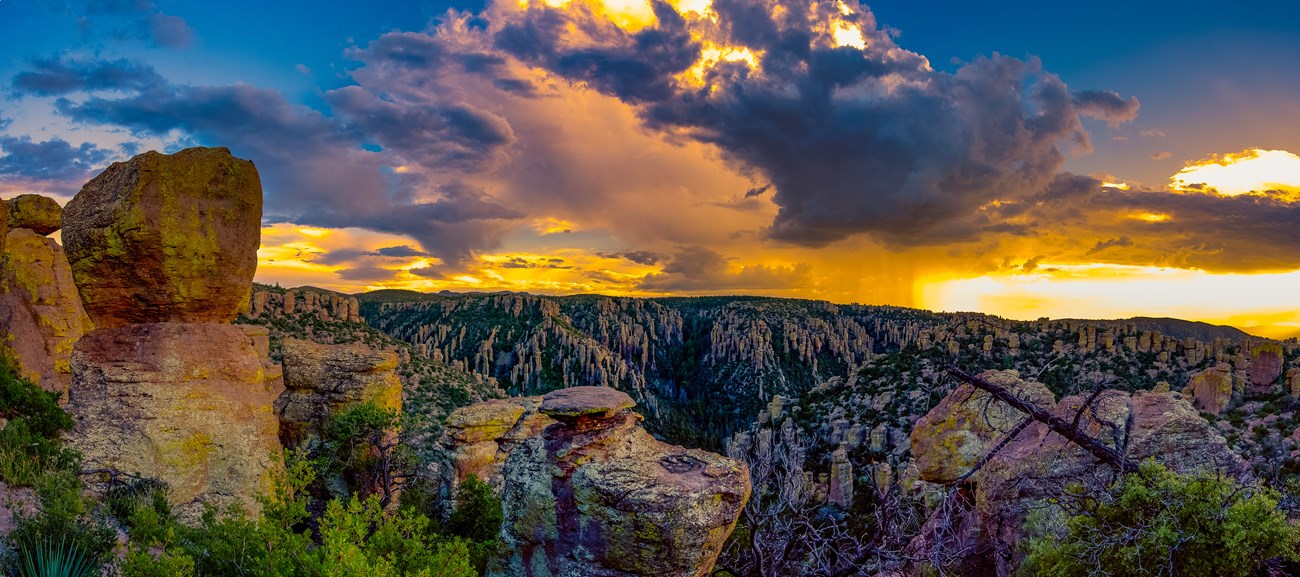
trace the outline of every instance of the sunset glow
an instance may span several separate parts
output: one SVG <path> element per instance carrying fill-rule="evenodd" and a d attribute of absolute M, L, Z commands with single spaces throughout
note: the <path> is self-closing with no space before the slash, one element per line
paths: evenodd
<path fill-rule="evenodd" d="M 1172 189 L 1184 191 L 1198 191 L 1211 189 L 1225 195 L 1237 195 L 1252 192 L 1279 191 L 1295 194 L 1300 192 L 1300 156 L 1284 150 L 1271 150 L 1251 149 L 1242 152 L 1216 155 L 1189 164 L 1170 179 Z"/>

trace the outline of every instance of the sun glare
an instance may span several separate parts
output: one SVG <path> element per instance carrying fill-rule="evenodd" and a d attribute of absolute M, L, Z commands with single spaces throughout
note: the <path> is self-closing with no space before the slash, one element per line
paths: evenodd
<path fill-rule="evenodd" d="M 1249 149 L 1242 152 L 1218 155 L 1189 164 L 1171 178 L 1171 189 L 1188 192 L 1204 191 L 1212 189 L 1220 194 L 1232 196 L 1248 193 L 1276 190 L 1300 195 L 1300 156 L 1284 150 Z"/>
<path fill-rule="evenodd" d="M 1283 338 L 1300 332 L 1300 311 L 1295 306 L 1295 287 L 1300 285 L 1300 271 L 1271 274 L 1218 274 L 1197 270 L 1095 264 L 1081 265 L 1060 265 L 1040 263 L 1038 270 L 1047 271 L 1030 274 L 997 274 L 971 278 L 926 278 L 917 283 L 917 306 L 938 311 L 977 311 L 1019 320 L 1028 320 L 1041 317 L 1064 318 L 1122 318 L 1134 316 L 1169 316 L 1237 326 L 1263 336 Z M 1278 311 L 1291 311 L 1282 318 L 1278 318 Z M 1252 295 L 1247 300 L 1239 295 Z"/>

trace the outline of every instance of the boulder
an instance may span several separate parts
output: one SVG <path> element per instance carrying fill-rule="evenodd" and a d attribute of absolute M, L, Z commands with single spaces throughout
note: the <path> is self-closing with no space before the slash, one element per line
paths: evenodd
<path fill-rule="evenodd" d="M 1009 575 L 1023 552 L 1017 548 L 1045 527 L 1058 526 L 1066 518 L 1062 508 L 1050 505 L 1073 485 L 1093 490 L 1103 488 L 1114 478 L 1115 472 L 1078 447 L 1036 421 L 1018 435 L 978 472 L 975 481 L 975 505 L 984 533 L 999 552 L 997 574 Z M 1180 394 L 1142 391 L 1133 394 L 1112 390 L 1101 393 L 1088 410 L 1080 411 L 1085 395 L 1065 397 L 1052 412 L 1068 422 L 1080 414 L 1080 429 L 1137 462 L 1153 458 L 1179 473 L 1214 472 L 1237 477 L 1249 473 L 1248 465 L 1230 449 L 1224 438 Z M 1030 512 L 1036 514 L 1036 523 L 1027 523 Z"/>
<path fill-rule="evenodd" d="M 280 421 L 280 438 L 285 447 L 294 447 L 312 438 L 318 438 L 328 418 L 347 407 L 373 401 L 380 407 L 400 411 L 402 386 L 397 370 L 398 358 L 396 352 L 384 350 L 380 351 L 363 344 L 327 345 L 296 339 L 285 339 L 282 350 L 283 376 L 285 391 L 275 404 Z"/>
<path fill-rule="evenodd" d="M 669 445 L 653 438 L 639 425 L 640 419 L 616 391 L 585 387 L 575 391 L 552 393 L 540 399 L 536 411 L 551 411 L 547 418 L 560 418 L 514 444 L 504 464 L 502 497 L 504 518 L 497 555 L 489 563 L 488 576 L 581 577 L 622 577 L 626 576 L 697 577 L 708 575 L 750 494 L 749 473 L 743 463 L 708 452 Z M 498 404 L 481 414 L 510 415 L 515 411 Z M 516 424 L 528 418 L 530 400 Z"/>
<path fill-rule="evenodd" d="M 33 194 L 24 194 L 5 201 L 8 217 L 9 229 L 27 229 L 44 236 L 59 230 L 61 226 L 61 208 L 55 199 Z"/>
<path fill-rule="evenodd" d="M 64 400 L 72 378 L 70 362 L 74 343 L 93 327 L 80 302 L 63 249 L 55 241 L 32 230 L 23 228 L 10 231 L 6 236 L 3 267 L 0 271 L 0 334 L 0 354 L 15 360 L 19 374 L 49 390 L 62 393 Z"/>
<path fill-rule="evenodd" d="M 1193 405 L 1200 411 L 1217 415 L 1222 413 L 1228 406 L 1232 399 L 1234 388 L 1234 375 L 1230 364 L 1221 362 L 1214 367 L 1203 370 L 1192 376 L 1187 386 L 1183 389 L 1183 393 L 1191 396 Z"/>
<path fill-rule="evenodd" d="M 1248 373 L 1249 383 L 1249 390 L 1253 393 L 1267 394 L 1275 390 L 1274 384 L 1283 373 L 1284 361 L 1281 343 L 1271 342 L 1257 343 L 1249 348 L 1250 356 Z"/>
<path fill-rule="evenodd" d="M 236 503 L 254 514 L 261 509 L 255 497 L 268 493 L 272 472 L 281 466 L 278 424 L 272 404 L 282 391 L 268 376 L 253 339 L 237 326 L 211 323 L 155 323 L 93 330 L 76 343 L 72 358 L 73 379 L 68 407 L 77 422 L 68 442 L 84 455 L 86 469 L 109 468 L 159 479 L 169 484 L 169 500 L 184 520 L 195 521 L 207 502 L 221 508 Z"/>
<path fill-rule="evenodd" d="M 489 483 L 499 492 L 504 486 L 504 465 L 511 452 L 523 441 L 540 435 L 545 428 L 558 422 L 538 411 L 543 398 L 538 396 L 490 400 L 456 409 L 446 420 L 446 428 L 441 443 L 450 465 L 444 472 L 441 484 L 446 494 L 451 495 L 456 487 L 471 475 Z"/>
<path fill-rule="evenodd" d="M 963 383 L 916 422 L 910 436 L 912 453 L 922 480 L 937 483 L 951 483 L 967 473 L 981 458 L 989 447 L 1025 419 L 1025 415 L 1005 403 L 995 400 L 988 393 Z M 1045 408 L 1053 407 L 1055 400 L 1053 394 L 1041 382 L 1021 380 L 1017 371 L 994 371 L 982 372 L 981 378 L 1004 387 L 1020 398 Z"/>
<path fill-rule="evenodd" d="M 110 328 L 133 323 L 182 322 L 229 322 L 248 307 L 259 242 L 262 201 L 260 179 L 252 162 L 235 158 L 224 148 L 190 148 L 169 156 L 151 151 L 112 165 L 84 186 L 63 210 L 63 241 L 84 306 L 97 327 Z"/>

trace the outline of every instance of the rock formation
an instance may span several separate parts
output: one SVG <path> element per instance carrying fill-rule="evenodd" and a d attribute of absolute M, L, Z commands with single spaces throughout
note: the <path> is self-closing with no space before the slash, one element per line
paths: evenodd
<path fill-rule="evenodd" d="M 296 339 L 286 339 L 283 343 L 282 356 L 285 391 L 275 404 L 280 421 L 280 438 L 285 447 L 293 447 L 321 433 L 320 429 L 330 416 L 349 406 L 374 401 L 379 407 L 400 411 L 402 387 L 397 371 L 398 357 L 393 351 L 376 351 L 363 344 L 327 345 Z"/>
<path fill-rule="evenodd" d="M 490 401 L 457 410 L 449 420 L 444 442 L 452 449 L 452 474 L 460 478 L 473 473 L 501 486 L 505 518 L 497 557 L 490 562 L 488 575 L 551 577 L 707 576 L 750 493 L 748 472 L 742 463 L 708 452 L 672 446 L 656 440 L 638 425 L 642 417 L 630 410 L 634 402 L 626 394 L 604 387 L 575 387 L 536 397 Z"/>
<path fill-rule="evenodd" d="M 29 229 L 42 236 L 46 236 L 60 229 L 61 217 L 61 208 L 56 201 L 50 198 L 33 194 L 24 194 L 5 201 L 8 214 L 7 218 L 10 229 Z"/>
<path fill-rule="evenodd" d="M 234 159 L 226 149 L 189 149 L 168 157 L 152 152 L 113 165 L 90 182 L 68 205 L 63 221 L 73 277 L 97 326 L 74 346 L 68 408 L 78 422 L 68 441 L 83 454 L 88 467 L 109 468 L 160 479 L 170 486 L 169 498 L 183 518 L 194 519 L 205 501 L 221 507 L 234 503 L 256 513 L 256 497 L 269 489 L 270 473 L 279 463 L 278 421 L 272 405 L 281 392 L 280 373 L 269 366 L 264 333 L 224 324 L 246 306 L 255 267 L 259 233 L 261 197 L 256 171 L 250 162 Z"/>
<path fill-rule="evenodd" d="M 313 314 L 325 322 L 335 321 L 362 322 L 359 311 L 359 301 L 354 297 L 326 292 L 318 292 L 301 288 L 288 291 L 254 290 L 247 313 L 250 319 L 271 318 L 300 313 Z"/>
<path fill-rule="evenodd" d="M 202 510 L 201 501 L 224 507 L 235 502 L 249 510 L 258 510 L 255 498 L 269 489 L 268 472 L 276 465 L 280 450 L 273 404 L 281 391 L 268 376 L 252 338 L 237 326 L 212 323 L 149 323 L 91 331 L 78 343 L 72 360 L 74 377 L 68 408 L 78 421 L 71 441 L 92 468 L 109 467 L 162 480 L 170 486 L 169 498 L 183 516 L 191 518 Z"/>
<path fill-rule="evenodd" d="M 96 327 L 109 328 L 134 323 L 169 322 L 228 322 L 247 309 L 259 244 L 262 201 L 260 181 L 252 162 L 234 158 L 226 148 L 190 148 L 169 156 L 152 151 L 113 165 L 85 185 L 63 210 L 63 239 L 84 305 Z"/>
<path fill-rule="evenodd" d="M 1183 389 L 1183 393 L 1192 396 L 1192 403 L 1198 410 L 1216 415 L 1222 413 L 1232 400 L 1235 379 L 1232 370 L 1232 366 L 1226 363 L 1219 363 L 1214 367 L 1206 369 L 1193 375 L 1188 385 Z"/>
<path fill-rule="evenodd" d="M 973 486 L 973 501 L 962 517 L 950 522 L 965 528 L 961 539 L 975 543 L 969 553 L 997 567 L 983 567 L 982 572 L 1008 576 L 1023 553 L 1017 547 L 1046 527 L 1061 523 L 1065 512 L 1051 504 L 1073 485 L 1096 490 L 1107 485 L 1116 472 L 1036 420 L 1012 438 L 967 481 Z M 1078 418 L 1078 427 L 1090 436 L 1118 450 L 1134 462 L 1154 458 L 1178 472 L 1215 472 L 1239 476 L 1249 471 L 1246 463 L 1230 449 L 1223 437 L 1179 393 L 1139 392 L 1131 394 L 1109 389 L 1094 399 L 1087 410 L 1080 410 L 1088 395 L 1069 396 L 1053 406 L 1051 412 L 1069 423 Z M 914 459 L 919 463 L 964 456 L 944 439 L 962 439 L 947 429 L 938 429 L 938 439 L 917 438 L 926 431 L 913 432 Z M 926 416 L 932 422 L 954 412 L 952 406 L 969 406 L 969 392 L 959 387 Z M 1012 390 L 1036 390 L 1036 383 L 1021 382 L 1007 373 L 989 371 L 982 377 Z M 910 549 L 923 549 L 927 534 L 923 531 Z M 988 429 L 987 425 L 976 422 L 974 434 Z M 990 448 L 1003 437 L 996 435 L 985 446 Z M 1027 523 L 1031 511 L 1038 515 L 1036 523 Z"/>
<path fill-rule="evenodd" d="M 31 195 L 24 195 L 0 204 L 8 205 L 8 223 L 14 227 L 0 244 L 3 249 L 4 263 L 0 273 L 0 329 L 5 335 L 0 341 L 0 353 L 15 360 L 20 374 L 46 389 L 66 394 L 71 379 L 70 359 L 74 343 L 86 332 L 93 328 L 78 298 L 70 268 L 62 247 L 45 235 L 58 229 L 58 205 L 52 199 Z M 49 216 L 49 204 L 53 204 L 54 216 Z"/>
<path fill-rule="evenodd" d="M 1249 377 L 1249 390 L 1253 393 L 1269 393 L 1275 390 L 1274 384 L 1283 373 L 1284 363 L 1283 352 L 1281 344 L 1274 342 L 1263 342 L 1249 347 L 1250 356 L 1248 373 Z"/>
<path fill-rule="evenodd" d="M 963 383 L 915 424 L 911 434 L 911 450 L 922 480 L 937 483 L 952 483 L 970 470 L 990 446 L 1025 419 L 1025 415 L 1004 403 L 994 400 L 990 394 Z M 987 371 L 979 377 L 1007 388 L 1018 397 L 1044 407 L 1052 407 L 1055 401 L 1053 394 L 1041 382 L 1020 380 L 1017 371 Z"/>

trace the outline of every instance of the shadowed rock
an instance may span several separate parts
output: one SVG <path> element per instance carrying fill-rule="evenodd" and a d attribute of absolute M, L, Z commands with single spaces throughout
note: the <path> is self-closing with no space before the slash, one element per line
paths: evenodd
<path fill-rule="evenodd" d="M 24 194 L 5 201 L 8 214 L 8 221 L 10 229 L 27 229 L 43 236 L 51 234 L 59 230 L 61 225 L 61 208 L 56 201 L 50 198 L 33 194 Z"/>
<path fill-rule="evenodd" d="M 262 198 L 259 174 L 251 161 L 235 159 L 226 148 L 190 148 L 169 156 L 152 151 L 112 165 L 84 186 L 63 210 L 63 241 L 85 308 L 98 328 L 108 328 L 133 323 L 166 322 L 229 322 L 248 307 L 259 242 Z"/>
<path fill-rule="evenodd" d="M 285 447 L 294 447 L 310 438 L 319 437 L 322 427 L 330 417 L 347 407 L 373 401 L 379 408 L 401 410 L 401 382 L 397 373 L 398 357 L 394 351 L 377 351 L 363 344 L 327 345 L 296 339 L 285 339 L 282 351 L 285 392 L 275 404 L 280 420 L 280 438 Z"/>

